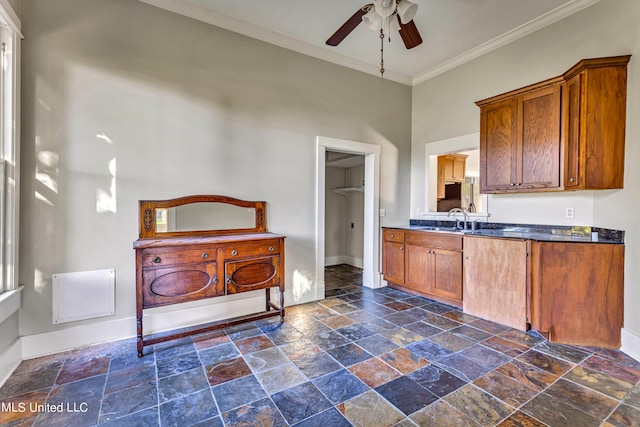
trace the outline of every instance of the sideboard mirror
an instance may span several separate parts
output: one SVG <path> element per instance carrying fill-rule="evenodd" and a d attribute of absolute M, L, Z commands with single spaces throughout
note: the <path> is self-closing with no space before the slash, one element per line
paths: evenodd
<path fill-rule="evenodd" d="M 265 202 L 245 201 L 224 196 L 208 195 L 190 196 L 167 200 L 152 200 L 140 201 L 140 238 L 156 238 L 199 235 L 208 234 L 224 234 L 260 232 L 266 232 L 265 209 Z"/>

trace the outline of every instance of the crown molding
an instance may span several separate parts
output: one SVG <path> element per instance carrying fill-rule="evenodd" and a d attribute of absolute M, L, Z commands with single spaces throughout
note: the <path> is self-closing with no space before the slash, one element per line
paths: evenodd
<path fill-rule="evenodd" d="M 138 1 L 203 22 L 290 50 L 375 76 L 380 76 L 379 67 L 364 63 L 327 50 L 289 37 L 278 33 L 260 28 L 252 24 L 217 13 L 206 8 L 189 2 L 170 0 L 138 0 Z M 393 81 L 407 85 L 411 85 L 412 77 L 387 70 L 384 75 L 384 79 Z"/>
<path fill-rule="evenodd" d="M 13 9 L 10 4 L 7 0 L 0 0 L 0 25 L 4 24 L 8 26 L 22 37 L 21 30 L 21 22 L 18 16 Z"/>
<path fill-rule="evenodd" d="M 412 86 L 422 83 L 438 75 L 450 70 L 528 35 L 546 26 L 550 25 L 599 2 L 599 0 L 574 0 L 547 13 L 491 40 L 477 47 L 457 56 L 452 59 L 415 76 L 412 81 Z"/>
<path fill-rule="evenodd" d="M 379 76 L 379 68 L 301 41 L 289 37 L 278 33 L 260 28 L 252 24 L 223 15 L 201 6 L 189 2 L 172 0 L 137 0 L 144 3 L 234 32 L 290 50 L 375 76 Z M 407 85 L 414 86 L 508 44 L 567 17 L 599 2 L 599 0 L 574 0 L 493 39 L 457 56 L 452 59 L 412 77 L 390 71 L 385 72 L 384 79 L 393 81 Z"/>

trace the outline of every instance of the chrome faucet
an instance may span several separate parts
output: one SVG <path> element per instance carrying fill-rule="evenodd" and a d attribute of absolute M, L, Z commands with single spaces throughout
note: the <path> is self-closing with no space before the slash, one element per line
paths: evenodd
<path fill-rule="evenodd" d="M 467 221 L 468 217 L 466 212 L 463 209 L 459 208 L 452 208 L 448 213 L 448 217 L 452 215 L 452 214 L 461 213 L 463 214 L 463 230 L 467 230 Z M 460 223 L 459 219 L 456 218 L 456 228 L 460 228 Z"/>

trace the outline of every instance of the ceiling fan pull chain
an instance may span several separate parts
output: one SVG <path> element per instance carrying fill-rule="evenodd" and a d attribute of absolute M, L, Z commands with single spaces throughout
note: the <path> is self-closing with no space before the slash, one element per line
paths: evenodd
<path fill-rule="evenodd" d="M 384 69 L 384 61 L 383 54 L 384 40 L 385 36 L 382 27 L 380 30 L 381 49 L 380 50 L 381 54 L 380 67 L 381 79 L 383 79 Z"/>

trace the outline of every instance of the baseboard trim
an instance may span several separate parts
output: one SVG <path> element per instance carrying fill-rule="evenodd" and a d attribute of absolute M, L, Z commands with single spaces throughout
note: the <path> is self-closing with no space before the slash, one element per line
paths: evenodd
<path fill-rule="evenodd" d="M 382 280 L 382 275 L 378 272 L 374 272 L 370 275 L 366 270 L 363 275 L 363 286 L 368 287 L 372 289 L 376 289 L 381 288 L 386 286 L 386 282 Z"/>
<path fill-rule="evenodd" d="M 70 350 L 86 346 L 132 338 L 136 336 L 136 320 L 135 316 L 118 319 L 103 322 L 86 324 L 50 332 L 25 336 L 21 338 L 21 353 L 22 359 L 29 359 Z M 228 300 L 200 305 L 184 304 L 178 309 L 169 310 L 165 307 L 147 310 L 143 316 L 144 335 L 192 326 L 238 316 L 264 311 L 264 295 L 262 291 L 256 291 L 259 295 L 247 298 Z"/>
<path fill-rule="evenodd" d="M 20 338 L 17 338 L 0 356 L 0 387 L 1 387 L 21 362 L 22 358 Z"/>
<path fill-rule="evenodd" d="M 325 257 L 325 266 L 330 266 L 344 264 L 350 265 L 359 268 L 363 268 L 363 259 L 350 256 L 346 255 L 339 255 L 335 256 Z"/>
<path fill-rule="evenodd" d="M 622 344 L 621 351 L 638 361 L 640 361 L 640 335 L 627 329 L 623 328 L 621 336 Z"/>

